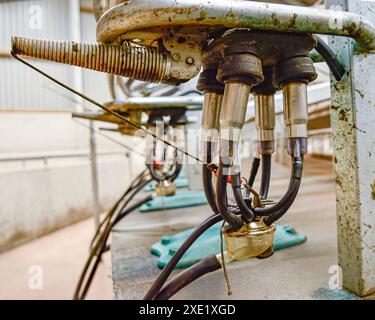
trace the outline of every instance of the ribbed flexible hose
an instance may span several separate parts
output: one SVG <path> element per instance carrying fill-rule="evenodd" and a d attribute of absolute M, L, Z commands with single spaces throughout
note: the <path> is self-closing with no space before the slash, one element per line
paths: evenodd
<path fill-rule="evenodd" d="M 19 37 L 12 37 L 12 51 L 16 54 L 77 66 L 89 69 L 132 78 L 137 80 L 149 82 L 163 82 L 167 77 L 170 71 L 171 65 L 169 57 L 156 49 L 143 47 L 135 46 L 126 42 L 121 46 L 113 46 L 101 44 L 93 44 L 77 43 L 69 41 L 62 41 L 31 39 Z"/>

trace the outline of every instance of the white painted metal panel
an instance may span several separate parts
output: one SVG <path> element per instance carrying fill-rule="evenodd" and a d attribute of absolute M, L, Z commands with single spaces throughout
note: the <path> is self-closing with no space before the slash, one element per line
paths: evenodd
<path fill-rule="evenodd" d="M 5 53 L 10 51 L 10 40 L 12 35 L 17 35 L 35 38 L 57 39 L 66 40 L 72 39 L 72 35 L 76 26 L 73 25 L 71 17 L 71 11 L 74 0 L 63 1 L 59 0 L 40 0 L 36 1 L 0 1 L 0 52 Z M 67 93 L 53 85 L 48 81 L 10 57 L 6 57 L 2 55 L 0 58 L 0 109 L 62 109 L 75 108 L 74 104 L 64 97 Z M 48 72 L 54 74 L 60 79 L 70 84 L 73 84 L 74 73 L 72 67 L 45 62 L 38 62 L 38 65 Z M 56 90 L 61 94 L 56 94 Z"/>

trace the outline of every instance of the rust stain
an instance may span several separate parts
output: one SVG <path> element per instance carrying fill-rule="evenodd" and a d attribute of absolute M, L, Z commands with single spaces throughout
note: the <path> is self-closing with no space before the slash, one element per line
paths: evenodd
<path fill-rule="evenodd" d="M 363 98 L 364 98 L 364 94 L 363 91 L 356 89 L 354 90 Z"/>
<path fill-rule="evenodd" d="M 272 21 L 272 23 L 275 27 L 276 26 L 279 24 L 279 19 L 277 17 L 276 13 L 272 13 L 271 17 Z"/>
<path fill-rule="evenodd" d="M 347 115 L 345 111 L 344 110 L 340 110 L 339 115 L 339 120 L 342 121 L 346 121 L 344 122 L 348 121 Z"/>
<path fill-rule="evenodd" d="M 371 185 L 371 196 L 372 200 L 375 200 L 375 179 L 374 181 Z"/>
<path fill-rule="evenodd" d="M 293 27 L 296 23 L 298 15 L 296 13 L 295 15 L 294 13 L 293 18 L 291 18 L 288 24 L 289 27 Z"/>
<path fill-rule="evenodd" d="M 199 12 L 199 18 L 195 19 L 198 21 L 202 21 L 206 19 L 207 15 L 206 11 L 202 10 Z"/>
<path fill-rule="evenodd" d="M 234 18 L 235 16 L 235 15 L 231 9 L 230 11 L 225 14 L 225 18 Z"/>
<path fill-rule="evenodd" d="M 167 15 L 173 13 L 179 15 L 185 15 L 183 14 L 189 15 L 198 10 L 199 10 L 198 6 L 190 6 L 192 7 L 184 8 L 173 8 L 175 7 L 169 8 L 159 8 L 153 9 L 153 14 L 157 17 L 164 15 Z"/>
<path fill-rule="evenodd" d="M 341 187 L 342 189 L 343 185 L 340 179 L 338 178 L 334 179 L 336 180 L 336 184 L 340 187 Z"/>
<path fill-rule="evenodd" d="M 365 38 L 366 36 L 366 31 L 363 27 L 359 26 L 354 22 L 352 22 L 352 23 L 348 25 L 343 28 L 345 30 L 352 36 L 355 38 Z"/>

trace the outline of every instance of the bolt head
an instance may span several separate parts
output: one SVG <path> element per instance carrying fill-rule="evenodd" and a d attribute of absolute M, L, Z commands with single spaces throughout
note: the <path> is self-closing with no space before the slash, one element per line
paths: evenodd
<path fill-rule="evenodd" d="M 176 62 L 180 61 L 181 58 L 180 54 L 176 53 L 175 52 L 172 56 L 172 60 Z"/>
<path fill-rule="evenodd" d="M 186 62 L 186 63 L 190 65 L 194 63 L 194 59 L 191 57 L 187 57 Z"/>

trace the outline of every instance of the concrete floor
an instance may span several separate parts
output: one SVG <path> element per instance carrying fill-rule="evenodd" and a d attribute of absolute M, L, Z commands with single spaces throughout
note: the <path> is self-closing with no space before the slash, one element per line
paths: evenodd
<path fill-rule="evenodd" d="M 6 252 L 0 254 L 0 300 L 9 299 L 72 299 L 74 288 L 88 251 L 88 245 L 94 231 L 94 223 L 92 218 L 65 228 Z M 99 268 L 92 287 L 87 298 L 90 299 L 113 299 L 112 288 L 110 257 L 108 253 L 104 258 L 103 262 Z M 39 281 L 36 277 L 39 270 L 42 270 L 42 289 L 38 288 Z"/>
<path fill-rule="evenodd" d="M 287 215 L 279 222 L 284 225 L 291 224 L 297 230 L 308 235 L 306 244 L 276 252 L 274 256 L 266 260 L 255 259 L 244 262 L 230 264 L 228 269 L 232 287 L 234 299 L 304 299 L 319 298 L 317 292 L 328 285 L 330 277 L 329 268 L 337 263 L 337 257 L 334 182 L 329 161 L 309 160 L 305 167 L 305 176 L 300 194 L 295 204 Z M 86 220 L 4 253 L 0 255 L 0 299 L 71 299 L 75 284 L 87 254 L 88 244 L 94 229 L 92 220 Z M 147 253 L 147 248 L 165 233 L 172 233 L 196 223 L 203 217 L 209 214 L 209 209 L 204 206 L 191 209 L 184 209 L 185 214 L 166 212 L 146 216 L 141 214 L 130 216 L 126 223 L 119 227 L 113 239 L 112 249 L 114 254 L 115 298 L 122 299 L 141 298 L 145 291 L 150 285 L 158 271 L 155 267 L 156 258 Z M 217 272 L 206 276 L 198 282 L 192 284 L 175 297 L 181 299 L 227 299 L 226 287 L 222 272 Z M 111 263 L 109 254 L 105 255 L 87 299 L 112 299 Z M 288 181 L 289 169 L 280 165 L 274 165 L 271 197 L 277 199 L 281 196 Z M 29 286 L 35 276 L 30 266 L 41 266 L 43 273 L 43 288 L 32 290 Z M 148 221 L 149 225 L 137 229 L 137 223 L 141 220 Z"/>

